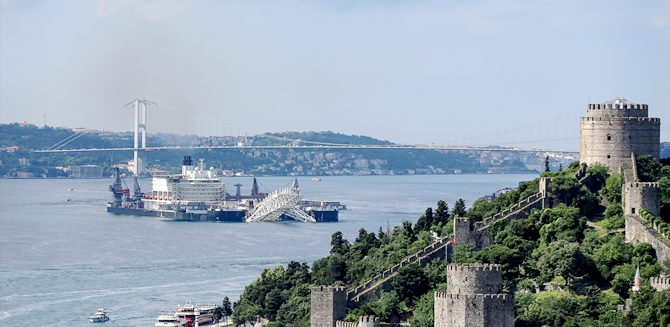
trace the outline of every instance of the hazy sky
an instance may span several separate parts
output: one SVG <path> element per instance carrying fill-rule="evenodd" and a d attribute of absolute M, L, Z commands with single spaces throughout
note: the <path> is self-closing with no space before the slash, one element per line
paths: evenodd
<path fill-rule="evenodd" d="M 578 116 L 585 114 L 587 102 L 598 103 L 620 96 L 650 106 L 650 116 L 662 118 L 662 141 L 670 138 L 670 1 L 515 1 L 267 1 L 161 0 L 79 1 L 1 0 L 0 21 L 0 122 L 28 121 L 42 126 L 45 113 L 47 125 L 129 131 L 133 126 L 132 110 L 123 106 L 137 97 L 150 99 L 159 105 L 149 107 L 148 133 L 169 132 L 236 135 L 286 131 L 328 131 L 371 136 L 400 143 L 468 143 L 468 138 L 485 134 L 494 134 L 483 142 L 545 148 L 531 139 L 564 140 L 555 147 L 578 149 Z M 496 133 L 561 117 L 553 123 L 502 134 Z"/>

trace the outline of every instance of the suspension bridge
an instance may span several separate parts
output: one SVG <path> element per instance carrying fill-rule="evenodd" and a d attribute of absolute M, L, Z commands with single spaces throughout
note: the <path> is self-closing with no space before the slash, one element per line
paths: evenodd
<path fill-rule="evenodd" d="M 506 151 L 544 153 L 549 154 L 560 153 L 573 156 L 577 155 L 578 151 L 553 148 L 545 146 L 549 144 L 573 142 L 580 136 L 576 132 L 574 137 L 558 139 L 551 139 L 552 135 L 564 133 L 566 127 L 577 129 L 578 124 L 570 120 L 577 117 L 582 111 L 577 111 L 555 118 L 515 128 L 452 140 L 428 144 L 387 144 L 383 145 L 359 144 L 344 144 L 317 142 L 279 137 L 268 134 L 262 136 L 276 139 L 275 145 L 236 144 L 232 145 L 155 146 L 147 146 L 147 107 L 151 106 L 163 111 L 163 114 L 154 113 L 156 120 L 169 116 L 177 116 L 177 120 L 183 122 L 188 125 L 189 120 L 196 126 L 198 121 L 202 127 L 200 134 L 205 130 L 211 132 L 211 129 L 237 131 L 239 135 L 247 135 L 245 131 L 222 125 L 215 121 L 200 119 L 188 113 L 163 107 L 152 101 L 138 98 L 134 100 L 92 124 L 99 124 L 129 107 L 134 107 L 133 146 L 106 148 L 68 148 L 67 145 L 78 138 L 90 132 L 92 128 L 82 128 L 72 135 L 46 149 L 33 151 L 39 153 L 88 152 L 115 151 L 133 151 L 136 164 L 140 152 L 149 151 L 185 149 L 303 149 L 383 149 L 457 151 Z M 537 144 L 540 146 L 525 148 L 514 146 L 503 146 L 510 143 L 517 144 Z"/>

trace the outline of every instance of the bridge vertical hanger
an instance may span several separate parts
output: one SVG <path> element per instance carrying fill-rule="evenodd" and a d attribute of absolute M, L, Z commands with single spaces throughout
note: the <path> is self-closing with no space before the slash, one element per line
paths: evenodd
<path fill-rule="evenodd" d="M 126 105 L 127 106 L 134 104 L 134 173 L 136 176 L 140 174 L 139 165 L 138 155 L 139 151 L 139 134 L 141 129 L 141 136 L 142 140 L 141 145 L 141 149 L 146 150 L 146 109 L 148 104 L 152 104 L 156 105 L 156 103 L 149 100 L 136 98 L 135 100 L 131 102 Z"/>

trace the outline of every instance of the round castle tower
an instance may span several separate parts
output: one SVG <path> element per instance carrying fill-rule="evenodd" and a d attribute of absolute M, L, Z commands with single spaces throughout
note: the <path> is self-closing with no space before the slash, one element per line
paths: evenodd
<path fill-rule="evenodd" d="M 436 291 L 434 296 L 434 327 L 455 327 L 470 326 L 493 327 L 514 327 L 514 295 L 502 293 L 502 269 L 500 264 L 449 264 L 447 268 L 447 291 Z"/>
<path fill-rule="evenodd" d="M 501 266 L 496 264 L 452 264 L 447 266 L 447 291 L 452 294 L 496 294 L 501 292 L 502 288 L 502 273 Z"/>
<path fill-rule="evenodd" d="M 624 98 L 614 98 L 616 99 L 600 104 L 588 104 L 587 109 L 587 117 L 580 117 L 580 161 L 589 165 L 598 162 L 607 166 L 614 171 L 618 171 L 620 162 L 624 160 L 629 160 L 632 152 L 637 156 L 642 155 L 651 155 L 658 160 L 660 153 L 660 118 L 648 118 L 648 105 L 631 103 Z"/>

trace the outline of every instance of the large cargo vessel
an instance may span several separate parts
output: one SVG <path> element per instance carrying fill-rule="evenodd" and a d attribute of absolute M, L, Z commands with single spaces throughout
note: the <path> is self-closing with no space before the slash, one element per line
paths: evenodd
<path fill-rule="evenodd" d="M 214 169 L 206 169 L 202 158 L 197 166 L 194 166 L 190 156 L 183 157 L 181 174 L 154 176 L 152 180 L 152 192 L 143 194 L 135 177 L 132 196 L 129 188 L 124 188 L 118 167 L 115 172 L 114 183 L 110 186 L 110 190 L 113 194 L 113 202 L 108 202 L 107 212 L 120 215 L 152 216 L 175 220 L 194 221 L 236 222 L 253 221 L 247 219 L 258 206 L 262 206 L 268 194 L 258 192 L 258 188 L 255 179 L 251 196 L 240 196 L 239 183 L 236 196 L 230 196 L 226 191 L 226 185 L 218 176 Z M 325 205 L 315 206 L 312 202 L 310 206 L 296 204 L 295 210 L 300 211 L 304 221 L 319 222 L 338 222 L 339 212 L 337 207 Z M 281 212 L 282 219 L 275 220 L 290 220 L 292 217 Z M 273 210 L 282 210 L 277 208 Z"/>

